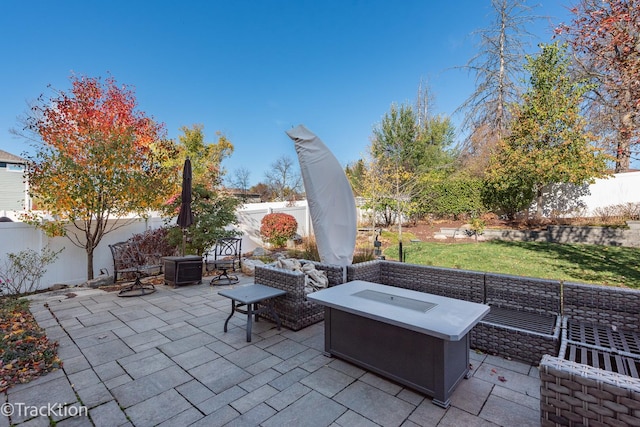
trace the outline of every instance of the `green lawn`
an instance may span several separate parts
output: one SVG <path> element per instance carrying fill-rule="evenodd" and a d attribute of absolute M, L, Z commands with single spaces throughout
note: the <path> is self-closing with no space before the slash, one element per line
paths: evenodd
<path fill-rule="evenodd" d="M 480 243 L 433 243 L 427 242 L 403 243 L 407 262 L 417 264 L 483 271 L 577 282 L 631 287 L 640 289 L 640 249 L 634 248 L 578 244 L 563 244 L 532 242 L 511 242 L 494 240 Z M 393 243 L 383 252 L 388 259 L 398 259 L 397 243 Z"/>

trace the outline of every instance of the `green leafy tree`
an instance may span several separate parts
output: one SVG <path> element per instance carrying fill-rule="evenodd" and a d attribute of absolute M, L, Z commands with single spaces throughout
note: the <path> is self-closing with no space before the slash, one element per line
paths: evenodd
<path fill-rule="evenodd" d="M 541 46 L 541 52 L 535 57 L 529 56 L 526 68 L 531 74 L 529 89 L 524 95 L 522 104 L 514 106 L 512 126 L 508 137 L 499 143 L 495 154 L 490 161 L 488 184 L 499 195 L 505 195 L 521 209 L 528 202 L 524 196 L 533 196 L 536 200 L 536 218 L 542 216 L 544 190 L 546 186 L 556 183 L 582 184 L 605 175 L 607 157 L 593 146 L 593 136 L 586 131 L 586 122 L 580 114 L 580 106 L 588 86 L 583 82 L 572 81 L 569 74 L 569 62 L 566 56 L 566 46 L 557 43 Z"/>
<path fill-rule="evenodd" d="M 172 145 L 164 139 L 164 128 L 137 109 L 134 92 L 125 86 L 118 86 L 113 78 L 109 78 L 103 83 L 99 78 L 71 77 L 72 88 L 69 92 L 57 91 L 50 97 L 40 96 L 26 120 L 29 137 L 33 142 L 35 154 L 30 157 L 26 173 L 31 197 L 36 201 L 39 211 L 34 211 L 24 219 L 42 228 L 50 235 L 66 235 L 74 245 L 85 249 L 87 256 L 87 278 L 94 278 L 93 259 L 94 250 L 106 234 L 135 220 L 129 219 L 131 214 L 146 216 L 149 210 L 159 208 L 165 198 L 166 184 L 171 178 L 163 164 Z"/>
<path fill-rule="evenodd" d="M 235 211 L 241 201 L 224 191 L 221 186 L 224 170 L 221 164 L 224 159 L 233 153 L 233 145 L 222 133 L 217 133 L 218 139 L 215 143 L 206 142 L 203 126 L 198 124 L 191 127 L 181 127 L 183 135 L 179 136 L 177 147 L 178 154 L 171 160 L 171 165 L 177 177 L 181 174 L 185 159 L 189 156 L 192 166 L 192 211 L 194 215 L 194 222 L 187 230 L 188 236 L 185 249 L 186 253 L 198 255 L 203 255 L 220 238 L 237 236 L 239 232 L 229 229 L 229 225 L 237 224 L 237 219 Z M 174 188 L 174 195 L 166 207 L 171 223 L 177 214 L 180 203 L 180 178 Z M 182 245 L 183 231 L 177 226 L 172 226 L 168 233 L 168 241 L 177 246 Z"/>

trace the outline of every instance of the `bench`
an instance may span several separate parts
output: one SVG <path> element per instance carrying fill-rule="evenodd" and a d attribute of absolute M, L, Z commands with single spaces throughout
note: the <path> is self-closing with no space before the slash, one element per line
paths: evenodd
<path fill-rule="evenodd" d="M 135 282 L 130 286 L 121 290 L 118 296 L 135 296 L 154 292 L 156 288 L 152 285 L 142 285 L 141 278 L 143 277 L 162 274 L 162 256 L 159 254 L 149 254 L 142 252 L 138 243 L 133 239 L 109 245 L 111 251 L 114 264 L 114 283 L 126 276 L 125 278 L 135 278 Z"/>
<path fill-rule="evenodd" d="M 478 324 L 471 332 L 471 340 L 475 348 L 488 353 L 519 359 L 537 365 L 545 354 L 557 354 L 560 343 L 561 319 L 561 291 L 560 282 L 549 280 L 490 273 L 485 273 L 485 303 L 491 307 L 491 311 Z"/>

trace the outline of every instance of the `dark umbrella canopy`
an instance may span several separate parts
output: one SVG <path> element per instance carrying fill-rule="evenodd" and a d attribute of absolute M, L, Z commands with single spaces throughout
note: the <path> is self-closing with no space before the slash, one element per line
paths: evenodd
<path fill-rule="evenodd" d="M 192 195 L 192 169 L 190 159 L 186 158 L 184 165 L 182 183 L 181 202 L 179 214 L 177 219 L 177 223 L 183 230 L 183 256 L 185 251 L 186 237 L 186 230 L 194 221 L 194 219 L 191 207 Z"/>

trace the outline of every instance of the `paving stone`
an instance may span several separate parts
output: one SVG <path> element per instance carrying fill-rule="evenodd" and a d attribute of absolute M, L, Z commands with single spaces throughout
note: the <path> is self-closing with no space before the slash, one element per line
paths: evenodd
<path fill-rule="evenodd" d="M 370 420 L 351 410 L 348 410 L 340 417 L 336 420 L 335 424 L 346 427 L 374 427 L 378 426 L 378 424 Z M 402 426 L 405 426 L 404 422 Z"/>
<path fill-rule="evenodd" d="M 133 380 L 128 374 L 124 374 L 117 377 L 104 381 L 105 386 L 110 390 L 112 390 L 115 388 L 133 381 Z"/>
<path fill-rule="evenodd" d="M 227 359 L 231 361 L 239 367 L 244 368 L 256 363 L 272 355 L 268 352 L 255 346 L 249 346 L 235 351 L 224 356 Z"/>
<path fill-rule="evenodd" d="M 281 358 L 271 355 L 251 365 L 244 368 L 247 372 L 253 375 L 257 375 L 267 370 L 271 370 L 275 366 L 283 362 Z"/>
<path fill-rule="evenodd" d="M 23 388 L 16 390 L 9 389 L 8 396 L 8 402 L 15 405 L 25 405 L 31 407 L 45 407 L 50 404 L 66 406 L 65 405 L 77 403 L 77 398 L 68 380 L 64 375 L 48 381 L 35 381 L 29 384 L 29 387 Z M 31 417 L 24 413 L 20 414 L 17 410 L 12 417 L 13 423 L 22 422 Z"/>
<path fill-rule="evenodd" d="M 431 399 L 424 399 L 409 416 L 408 420 L 418 425 L 427 427 L 436 426 L 444 416 L 447 411 L 445 409 L 433 404 Z"/>
<path fill-rule="evenodd" d="M 83 416 L 75 416 L 66 418 L 58 421 L 54 420 L 55 422 L 55 427 L 83 427 L 90 426 L 91 422 L 87 415 Z M 21 426 L 26 426 L 22 423 Z"/>
<path fill-rule="evenodd" d="M 270 369 L 260 373 L 256 375 L 251 376 L 249 379 L 238 384 L 240 387 L 249 392 L 251 392 L 263 386 L 273 380 L 281 376 L 281 374 L 274 370 Z"/>
<path fill-rule="evenodd" d="M 264 385 L 248 393 L 235 401 L 231 402 L 231 406 L 240 413 L 243 414 L 247 412 L 253 408 L 266 400 L 272 396 L 278 393 L 278 390 L 268 385 Z"/>
<path fill-rule="evenodd" d="M 185 426 L 189 426 L 196 422 L 204 417 L 203 413 L 192 407 L 158 425 L 158 427 L 170 427 Z"/>
<path fill-rule="evenodd" d="M 338 403 L 315 391 L 311 391 L 298 400 L 293 403 L 262 423 L 263 427 L 272 427 L 291 426 L 304 427 L 327 426 L 339 418 L 347 409 Z"/>
<path fill-rule="evenodd" d="M 191 404 L 196 405 L 216 395 L 209 389 L 198 381 L 196 380 L 192 380 L 175 388 L 180 394 L 188 400 Z"/>
<path fill-rule="evenodd" d="M 252 376 L 250 374 L 224 358 L 219 358 L 198 366 L 188 371 L 193 377 L 197 379 L 210 389 L 217 394 L 225 390 L 235 386 L 241 382 L 246 380 Z"/>
<path fill-rule="evenodd" d="M 164 327 L 158 328 L 158 332 L 159 332 L 171 340 L 177 340 L 198 333 L 202 333 L 199 329 L 183 321 L 175 323 L 169 324 Z"/>
<path fill-rule="evenodd" d="M 149 316 L 129 321 L 126 325 L 138 333 L 155 330 L 164 326 L 167 326 L 167 323 L 159 319 L 155 316 Z"/>
<path fill-rule="evenodd" d="M 363 369 L 357 366 L 337 358 L 329 357 L 325 356 L 328 362 L 327 366 L 332 367 L 331 368 L 344 373 L 356 379 L 360 378 L 363 375 L 367 372 Z"/>
<path fill-rule="evenodd" d="M 310 388 L 328 397 L 332 397 L 345 388 L 355 380 L 347 375 L 328 367 L 324 367 L 301 379 L 300 382 Z"/>
<path fill-rule="evenodd" d="M 116 402 L 113 400 L 102 405 L 94 407 L 96 408 L 89 409 L 89 414 L 96 427 L 111 427 L 124 425 L 127 421 L 127 416 L 120 408 Z"/>
<path fill-rule="evenodd" d="M 169 339 L 155 330 L 149 330 L 122 338 L 125 343 L 138 353 L 156 347 L 172 342 Z"/>
<path fill-rule="evenodd" d="M 292 340 L 284 340 L 264 349 L 268 352 L 283 359 L 289 359 L 298 354 L 308 350 L 308 347 L 301 344 Z"/>
<path fill-rule="evenodd" d="M 140 378 L 153 373 L 154 372 L 167 368 L 174 365 L 173 361 L 165 355 L 161 353 L 156 353 L 142 359 L 132 361 L 128 363 L 121 359 L 119 362 L 126 372 L 134 379 Z"/>
<path fill-rule="evenodd" d="M 473 377 L 460 382 L 451 397 L 451 405 L 461 409 L 474 415 L 478 415 L 485 403 L 494 387 L 494 384 L 488 382 L 478 378 Z"/>
<path fill-rule="evenodd" d="M 220 357 L 217 353 L 204 346 L 196 348 L 174 356 L 173 355 L 172 360 L 183 368 L 183 369 L 188 370 L 202 364 L 217 358 Z"/>
<path fill-rule="evenodd" d="M 170 367 L 119 386 L 110 390 L 122 407 L 127 408 L 150 398 L 191 380 L 191 377 L 183 370 L 177 367 Z"/>
<path fill-rule="evenodd" d="M 407 402 L 416 406 L 420 404 L 425 398 L 425 396 L 413 390 L 406 388 L 404 388 L 395 396 Z"/>
<path fill-rule="evenodd" d="M 240 416 L 232 420 L 225 425 L 225 427 L 235 427 L 233 426 L 241 427 L 259 425 L 264 421 L 273 416 L 276 412 L 274 409 L 263 403 L 261 403 L 250 410 L 244 413 Z"/>
<path fill-rule="evenodd" d="M 300 353 L 299 353 L 292 357 L 284 359 L 282 363 L 275 366 L 273 368 L 283 373 L 293 369 L 309 363 L 309 361 L 313 360 L 315 361 L 312 363 L 313 367 L 319 366 L 312 370 L 307 364 L 306 369 L 307 371 L 311 372 L 329 363 L 332 360 L 326 356 L 324 359 L 319 359 L 316 361 L 320 353 L 312 349 L 308 349 Z M 319 360 L 323 360 L 321 366 Z"/>
<path fill-rule="evenodd" d="M 84 349 L 83 352 L 86 358 L 92 366 L 97 366 L 114 361 L 120 358 L 134 353 L 132 349 L 120 340 L 117 340 L 100 344 Z"/>
<path fill-rule="evenodd" d="M 65 326 L 65 329 L 71 337 L 75 340 L 86 337 L 106 333 L 112 330 L 123 327 L 124 325 L 121 321 L 116 319 L 112 321 L 101 323 L 91 326 L 87 327 L 83 326 L 78 328 L 71 329 Z"/>
<path fill-rule="evenodd" d="M 316 350 L 310 349 L 308 354 L 311 354 L 311 352 L 315 352 L 316 356 L 300 364 L 300 367 L 310 372 L 313 372 L 321 368 L 326 366 L 330 363 L 331 359 L 321 353 L 316 352 Z"/>
<path fill-rule="evenodd" d="M 80 338 L 74 340 L 75 344 L 81 349 L 87 348 L 95 345 L 119 339 L 119 337 L 112 331 L 104 331 L 96 334 Z"/>
<path fill-rule="evenodd" d="M 287 388 L 309 375 L 308 372 L 300 368 L 295 368 L 281 375 L 270 382 L 269 381 L 269 385 L 279 390 L 283 390 Z"/>
<path fill-rule="evenodd" d="M 507 388 L 496 385 L 492 390 L 491 395 L 495 396 L 500 397 L 511 402 L 536 410 L 540 410 L 540 404 L 539 393 L 535 396 L 528 396 L 521 393 L 515 393 L 511 390 Z"/>
<path fill-rule="evenodd" d="M 490 396 L 480 414 L 480 417 L 488 420 L 496 424 L 504 426 L 532 427 L 540 425 L 540 413 L 539 409 L 533 409 L 520 405 L 510 405 L 508 400 L 494 396 Z"/>
<path fill-rule="evenodd" d="M 229 405 L 232 402 L 245 395 L 246 391 L 236 386 L 230 388 L 200 403 L 196 405 L 198 409 L 207 415 L 214 413 L 225 407 L 232 409 Z M 237 411 L 233 410 L 234 413 L 238 414 Z"/>
<path fill-rule="evenodd" d="M 98 313 L 91 311 L 86 315 L 80 316 L 76 316 L 77 319 L 83 326 L 88 327 L 97 325 L 109 322 L 118 321 L 120 320 L 111 313 L 107 311 Z"/>
<path fill-rule="evenodd" d="M 288 406 L 295 402 L 301 398 L 305 395 L 312 391 L 311 389 L 301 384 L 302 383 L 295 382 L 288 387 L 266 400 L 265 404 L 266 403 L 278 411 L 282 410 Z"/>
<path fill-rule="evenodd" d="M 80 354 L 80 355 L 63 359 L 64 361 L 63 367 L 64 371 L 67 375 L 82 371 L 91 368 L 91 364 L 87 360 L 85 356 Z"/>
<path fill-rule="evenodd" d="M 238 412 L 228 405 L 225 405 L 214 412 L 208 415 L 196 422 L 189 427 L 214 427 L 223 426 L 239 416 Z"/>
<path fill-rule="evenodd" d="M 218 354 L 222 356 L 226 355 L 236 350 L 236 349 L 224 342 L 219 340 L 217 340 L 205 346 Z"/>
<path fill-rule="evenodd" d="M 540 381 L 533 377 L 507 369 L 501 368 L 491 364 L 483 363 L 473 376 L 492 383 L 529 396 L 539 397 Z"/>
<path fill-rule="evenodd" d="M 100 383 L 100 379 L 91 368 L 73 374 L 67 375 L 67 376 L 71 384 L 74 389 L 84 388 L 95 384 Z"/>
<path fill-rule="evenodd" d="M 82 404 L 89 408 L 92 408 L 110 401 L 113 400 L 113 397 L 107 388 L 103 383 L 99 383 L 86 387 L 80 389 L 76 388 L 76 392 L 77 392 Z"/>
<path fill-rule="evenodd" d="M 202 332 L 196 334 L 190 335 L 183 338 L 160 345 L 158 347 L 161 351 L 170 357 L 172 357 L 190 350 L 195 349 L 216 341 L 216 339 L 210 335 Z"/>
<path fill-rule="evenodd" d="M 390 381 L 380 376 L 370 372 L 367 372 L 358 379 L 363 382 L 373 386 L 385 392 L 395 396 L 402 390 L 402 386 L 396 383 Z"/>
<path fill-rule="evenodd" d="M 468 412 L 452 407 L 446 413 L 438 425 L 438 427 L 457 427 L 461 426 L 470 427 L 496 427 L 496 424 L 468 413 Z M 500 424 L 504 426 L 515 426 L 522 427 L 517 424 Z"/>
<path fill-rule="evenodd" d="M 94 370 L 95 372 L 102 381 L 106 381 L 119 376 L 125 374 L 124 370 L 116 361 L 112 361 L 95 367 Z"/>
<path fill-rule="evenodd" d="M 171 389 L 166 391 L 141 402 L 130 407 L 125 410 L 126 414 L 134 425 L 147 426 L 153 426 L 173 418 L 178 414 L 192 407 L 189 402 L 180 395 L 177 391 Z"/>
<path fill-rule="evenodd" d="M 400 425 L 412 412 L 415 408 L 415 406 L 384 392 L 377 388 L 360 381 L 356 381 L 334 397 L 335 401 L 369 419 L 374 420 L 379 424 L 385 426 Z"/>

